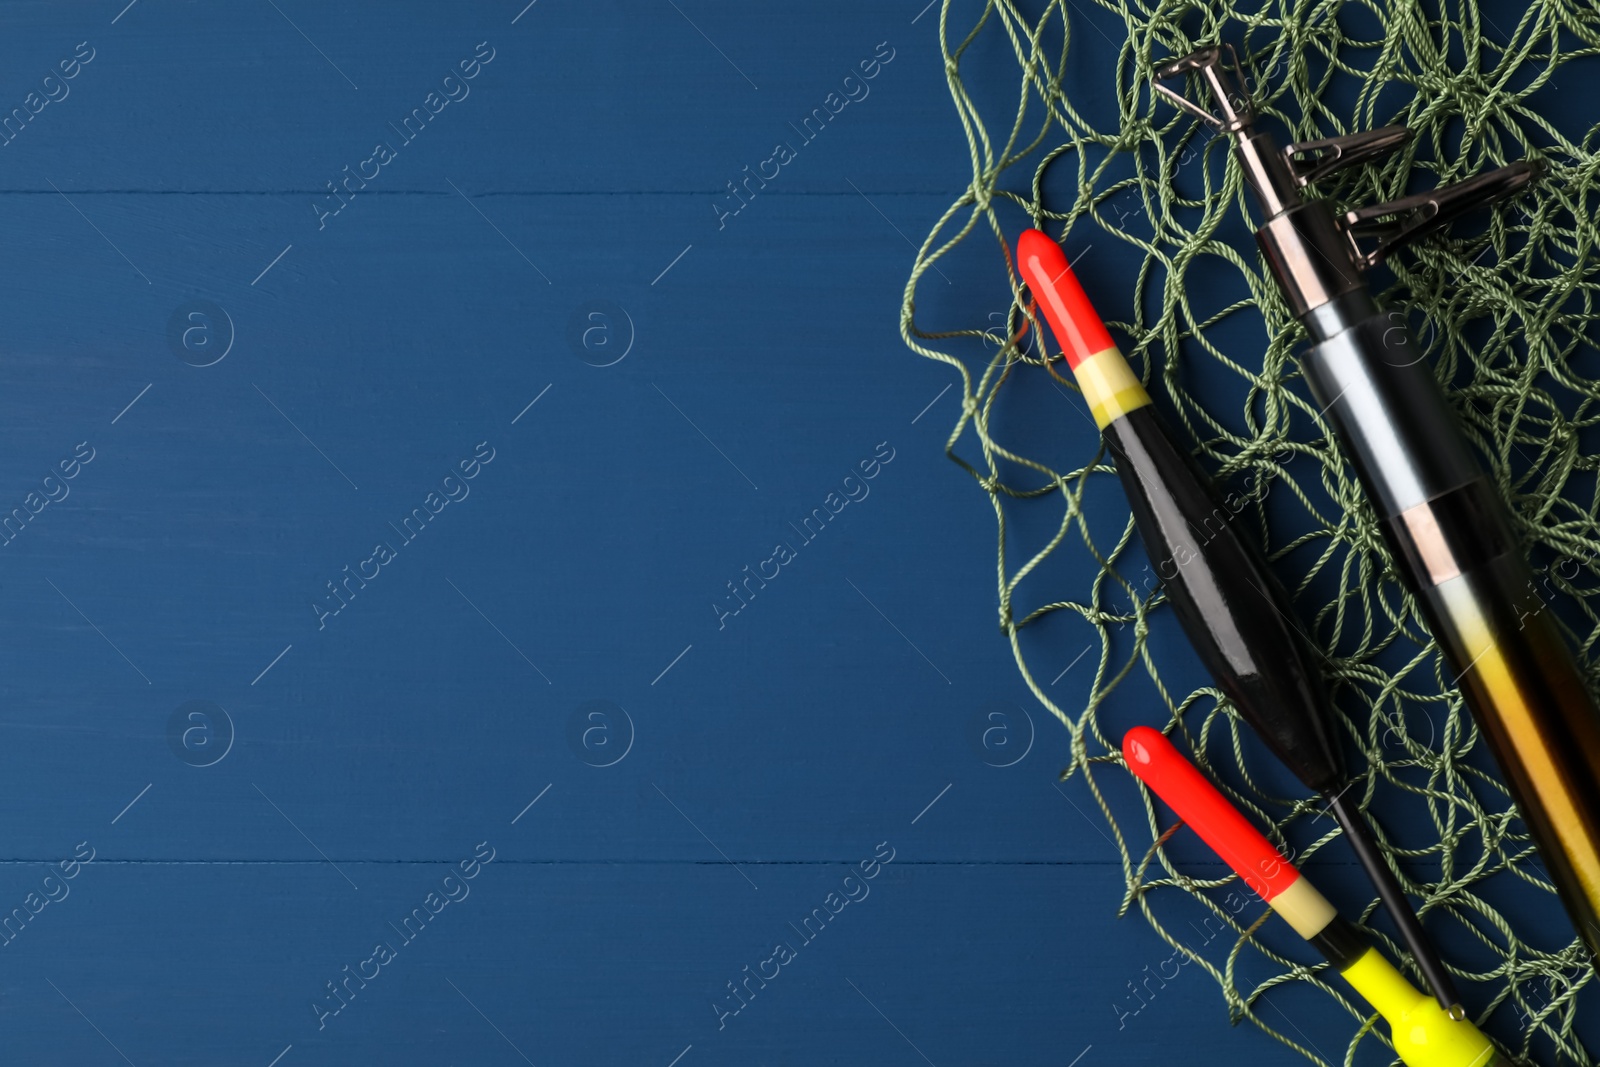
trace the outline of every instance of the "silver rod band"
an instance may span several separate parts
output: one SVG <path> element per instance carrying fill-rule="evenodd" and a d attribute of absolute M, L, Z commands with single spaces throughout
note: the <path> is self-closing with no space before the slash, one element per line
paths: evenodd
<path fill-rule="evenodd" d="M 1365 485 L 1380 518 L 1389 519 L 1485 476 L 1469 449 L 1441 388 L 1398 312 L 1374 315 L 1310 347 L 1300 359 L 1306 381 Z"/>

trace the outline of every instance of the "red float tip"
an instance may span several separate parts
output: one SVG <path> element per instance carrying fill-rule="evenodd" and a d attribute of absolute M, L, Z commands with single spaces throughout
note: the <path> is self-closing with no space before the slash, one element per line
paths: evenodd
<path fill-rule="evenodd" d="M 1114 343 L 1074 274 L 1060 245 L 1046 234 L 1036 229 L 1028 229 L 1020 236 L 1017 249 L 1020 272 L 1062 349 L 1069 367 L 1076 368 L 1081 361 L 1101 351 L 1114 347 Z"/>
<path fill-rule="evenodd" d="M 1301 873 L 1179 752 L 1162 733 L 1142 725 L 1126 733 L 1122 751 L 1130 770 L 1155 792 L 1262 898 L 1269 902 L 1299 879 Z"/>

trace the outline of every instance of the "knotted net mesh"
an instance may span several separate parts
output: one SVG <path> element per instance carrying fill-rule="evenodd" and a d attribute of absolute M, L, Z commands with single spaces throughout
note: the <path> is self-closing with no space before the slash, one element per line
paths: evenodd
<path fill-rule="evenodd" d="M 1172 817 L 1147 803 L 1138 819 L 1107 799 L 1105 775 L 1121 776 L 1120 735 L 1101 722 L 1118 687 L 1147 680 L 1169 717 L 1169 730 L 1279 842 L 1299 841 L 1312 856 L 1337 835 L 1314 801 L 1261 782 L 1262 756 L 1216 689 L 1170 690 L 1146 639 L 1164 607 L 1159 585 L 1140 580 L 1132 521 L 1114 487 L 1114 472 L 1096 437 L 1077 429 L 1081 463 L 1043 462 L 1006 402 L 1007 391 L 1071 385 L 1030 317 L 1008 250 L 1025 224 L 1037 225 L 1075 250 L 1115 242 L 1140 263 L 1131 293 L 1085 284 L 1174 429 L 1218 478 L 1272 488 L 1253 497 L 1248 516 L 1321 654 L 1359 791 L 1425 920 L 1472 996 L 1474 1019 L 1518 1059 L 1592 1064 L 1574 1027 L 1597 1002 L 1588 956 L 1576 937 L 1518 938 L 1526 914 L 1560 907 L 1420 614 L 1392 568 L 1370 507 L 1299 376 L 1293 353 L 1306 343 L 1243 227 L 1251 203 L 1227 140 L 1150 94 L 1153 68 L 1210 43 L 1237 46 L 1262 126 L 1296 141 L 1403 123 L 1417 136 L 1390 159 L 1348 174 L 1326 192 L 1347 203 L 1374 203 L 1529 157 L 1543 160 L 1547 176 L 1516 200 L 1393 258 L 1384 304 L 1405 310 L 1468 433 L 1511 505 L 1547 600 L 1595 681 L 1600 618 L 1589 595 L 1600 588 L 1600 482 L 1596 478 L 1600 380 L 1594 304 L 1598 125 L 1576 134 L 1542 117 L 1554 92 L 1595 92 L 1600 16 L 1594 6 L 1553 0 L 1483 10 L 1474 0 L 1383 4 L 1365 0 L 1238 0 L 1204 3 L 943 1 L 938 29 L 949 85 L 971 157 L 972 179 L 923 242 L 905 291 L 901 334 L 913 351 L 957 370 L 963 406 L 945 449 L 990 499 L 998 524 L 998 618 L 1030 691 L 1070 731 L 1073 757 L 1062 778 L 1083 777 L 1109 825 L 1128 881 L 1122 910 L 1137 909 L 1169 946 L 1216 981 L 1227 1010 L 1315 1062 L 1348 1061 L 1384 1039 L 1364 1005 L 1303 947 L 1281 953 L 1260 936 L 1264 909 L 1223 908 L 1217 881 L 1192 878 L 1166 852 Z M 1013 299 L 1003 330 L 988 320 L 932 331 L 917 323 L 918 292 L 948 282 L 939 261 L 976 247 L 994 272 L 1010 271 Z M 1268 991 L 1303 982 L 1350 1013 L 1351 1047 L 1324 1058 L 1262 1003 Z M 1088 629 L 1100 653 L 1085 698 L 1064 704 L 1027 633 L 1063 616 Z M 1014 58 L 1007 110 L 979 106 L 994 95 L 992 62 L 981 94 L 962 80 L 977 54 Z M 1185 893 L 1227 928 L 1201 948 L 1169 918 L 1171 896 Z M 1115 73 L 1091 104 L 1074 73 L 1090 50 L 1116 52 Z M 1044 577 L 1060 553 L 1078 557 L 1076 589 Z M 1384 833 L 1384 823 L 1432 828 L 1410 845 Z"/>

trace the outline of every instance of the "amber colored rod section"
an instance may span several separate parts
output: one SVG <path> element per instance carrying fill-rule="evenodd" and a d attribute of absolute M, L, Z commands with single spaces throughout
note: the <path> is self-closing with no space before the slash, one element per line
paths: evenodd
<path fill-rule="evenodd" d="M 1467 209 L 1515 194 L 1537 178 L 1541 168 L 1522 161 L 1428 194 L 1355 210 L 1306 190 L 1318 177 L 1398 143 L 1392 131 L 1280 149 L 1270 132 L 1258 129 L 1243 81 L 1227 73 L 1215 46 L 1163 67 L 1160 79 L 1192 71 L 1203 77 L 1223 118 L 1177 96 L 1193 113 L 1227 135 L 1263 213 L 1256 235 L 1265 264 L 1313 342 L 1300 358 L 1304 377 L 1376 511 L 1396 563 L 1443 652 L 1444 664 L 1487 740 L 1561 899 L 1600 971 L 1600 708 L 1565 640 L 1538 595 L 1504 501 L 1474 454 L 1436 376 L 1398 311 L 1383 311 L 1372 298 L 1364 272 L 1395 248 Z M 1368 251 L 1358 246 L 1375 236 L 1378 243 Z"/>
<path fill-rule="evenodd" d="M 1600 961 L 1600 711 L 1547 606 L 1534 593 L 1533 579 L 1498 491 L 1470 450 L 1444 392 L 1403 323 L 1379 311 L 1322 335 L 1301 357 L 1305 377 L 1372 502 L 1398 569 L 1416 595 L 1425 618 L 1440 646 L 1446 668 L 1481 728 L 1557 891 L 1595 962 Z"/>
<path fill-rule="evenodd" d="M 1258 550 L 1243 536 L 1233 518 L 1243 507 L 1222 502 L 1190 454 L 1178 446 L 1090 303 L 1058 243 L 1039 230 L 1027 230 L 1018 241 L 1018 269 L 1059 342 L 1114 460 L 1140 535 L 1183 628 L 1215 682 L 1266 743 L 1307 787 L 1323 794 L 1437 999 L 1447 1012 L 1461 1013 L 1454 983 L 1346 788 L 1350 781 L 1334 737 L 1326 687 L 1293 616 L 1293 606 Z"/>

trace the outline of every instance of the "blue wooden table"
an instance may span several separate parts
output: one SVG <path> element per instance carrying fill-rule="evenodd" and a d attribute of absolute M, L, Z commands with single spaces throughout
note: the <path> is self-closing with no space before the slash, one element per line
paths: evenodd
<path fill-rule="evenodd" d="M 1081 781 L 1057 785 L 1067 736 L 1031 699 L 994 624 L 992 514 L 941 450 L 956 413 L 950 374 L 903 348 L 897 314 L 914 246 L 969 177 L 936 46 L 936 5 L 641 3 L 97 3 L 10 3 L 0 13 L 0 232 L 4 233 L 0 446 L 0 668 L 7 694 L 0 720 L 0 1059 L 7 1063 L 118 1064 L 1041 1064 L 1291 1062 L 1259 1034 L 1230 1027 L 1209 978 L 1149 979 L 1173 954 L 1138 919 L 1115 920 L 1123 874 Z M 1007 306 L 1004 276 L 954 268 L 939 307 L 954 320 Z M 1350 1023 L 1288 993 L 1280 1008 L 1313 1045 L 1342 1049 Z"/>

